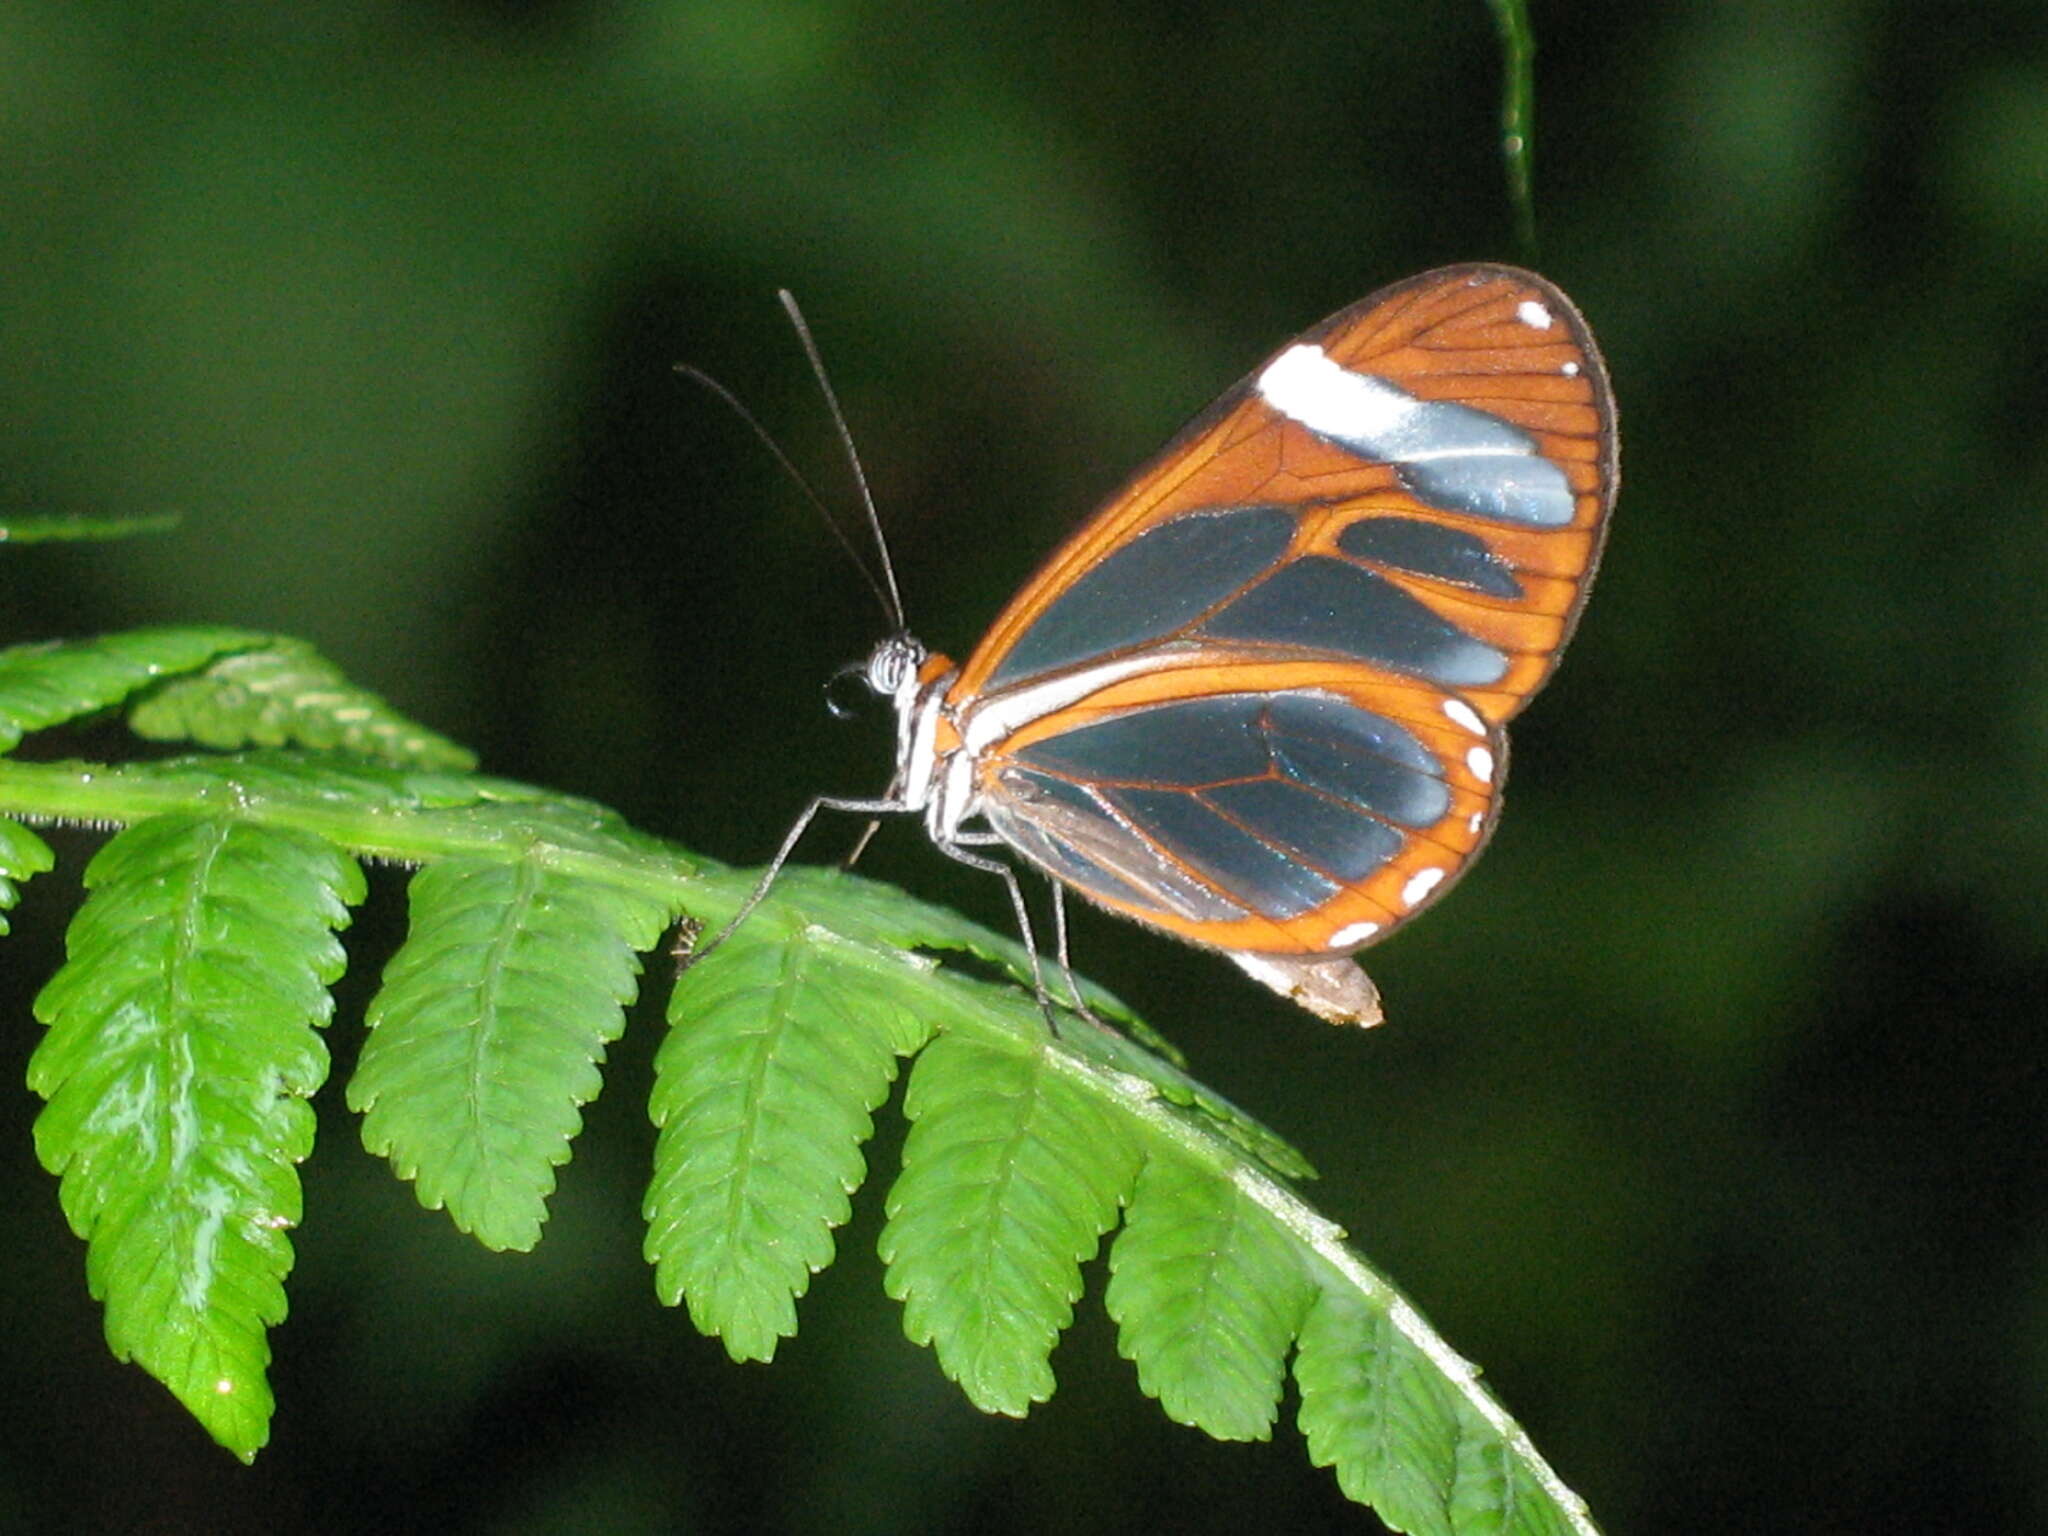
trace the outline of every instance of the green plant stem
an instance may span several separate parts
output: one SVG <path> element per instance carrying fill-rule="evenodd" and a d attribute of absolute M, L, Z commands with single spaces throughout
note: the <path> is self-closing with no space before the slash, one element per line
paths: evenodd
<path fill-rule="evenodd" d="M 703 911 L 705 921 L 739 904 L 755 878 L 673 851 L 663 854 L 650 839 L 648 854 L 634 859 L 608 847 L 600 852 L 540 837 L 516 814 L 523 802 L 538 803 L 530 789 L 507 783 L 505 797 L 481 802 L 507 810 L 498 823 L 479 817 L 475 794 L 443 806 L 428 804 L 392 809 L 278 793 L 222 775 L 190 781 L 75 760 L 35 763 L 0 758 L 0 813 L 32 823 L 124 825 L 169 812 L 205 810 L 252 817 L 270 825 L 310 832 L 367 858 L 412 864 L 459 854 L 522 855 L 541 852 L 557 868 Z M 478 781 L 466 777 L 456 782 L 473 787 Z"/>

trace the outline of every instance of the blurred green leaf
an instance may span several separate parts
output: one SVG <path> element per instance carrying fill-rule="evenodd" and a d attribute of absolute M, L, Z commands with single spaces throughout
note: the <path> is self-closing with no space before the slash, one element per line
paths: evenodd
<path fill-rule="evenodd" d="M 177 527 L 180 521 L 178 513 L 164 513 L 123 517 L 55 515 L 11 517 L 0 523 L 0 542 L 14 543 L 107 541 L 167 532 Z"/>
<path fill-rule="evenodd" d="M 153 681 L 199 668 L 224 653 L 261 646 L 267 637 L 245 631 L 207 626 L 132 631 L 90 640 L 19 645 L 0 651 L 0 751 L 11 750 L 25 735 L 110 707 Z"/>
<path fill-rule="evenodd" d="M 1535 39 L 1523 0 L 1486 0 L 1494 15 L 1502 53 L 1501 149 L 1515 225 L 1517 248 L 1524 261 L 1534 261 L 1537 249 L 1532 178 L 1534 119 L 1534 69 Z"/>
<path fill-rule="evenodd" d="M 190 740 L 211 748 L 298 745 L 324 750 L 341 748 L 390 763 L 423 768 L 463 770 L 476 766 L 473 753 L 399 715 L 379 697 L 346 681 L 340 670 L 304 642 L 280 637 L 264 647 L 216 657 L 205 668 L 158 685 L 130 711 L 130 725 L 139 735 L 156 740 Z"/>

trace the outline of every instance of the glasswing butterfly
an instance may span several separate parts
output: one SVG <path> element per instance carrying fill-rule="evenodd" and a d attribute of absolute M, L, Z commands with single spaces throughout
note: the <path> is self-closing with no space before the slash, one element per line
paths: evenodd
<path fill-rule="evenodd" d="M 1012 867 L 971 850 L 1000 843 L 1101 907 L 1227 956 L 1252 976 L 1325 1019 L 1368 1025 L 1381 1020 L 1377 990 L 1351 957 L 1439 899 L 1478 854 L 1498 814 L 1510 720 L 1545 681 L 1573 627 L 1597 563 L 1617 483 L 1616 413 L 1601 357 L 1577 308 L 1545 278 L 1507 266 L 1473 264 L 1435 270 L 1381 290 L 1301 334 L 1193 420 L 1026 581 L 962 665 L 928 650 L 899 626 L 857 671 L 897 714 L 897 766 L 889 794 L 877 800 L 818 799 L 790 831 L 772 872 L 819 809 L 922 814 L 932 840 L 951 856 L 1005 876 L 1029 944 L 1030 925 Z"/>

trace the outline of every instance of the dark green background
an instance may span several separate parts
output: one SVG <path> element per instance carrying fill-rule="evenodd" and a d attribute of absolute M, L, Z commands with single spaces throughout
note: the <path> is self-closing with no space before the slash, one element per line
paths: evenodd
<path fill-rule="evenodd" d="M 11 0 L 0 19 L 0 497 L 7 511 L 183 511 L 176 535 L 127 545 L 0 552 L 7 640 L 195 619 L 304 634 L 402 707 L 482 748 L 488 768 L 597 798 L 707 854 L 757 860 L 808 793 L 882 785 L 887 724 L 829 720 L 819 684 L 880 632 L 875 608 L 812 514 L 725 411 L 669 371 L 688 359 L 738 390 L 844 509 L 852 505 L 822 406 L 772 298 L 782 284 L 805 299 L 869 466 L 919 633 L 957 654 L 1054 539 L 1176 426 L 1285 336 L 1382 283 L 1448 260 L 1519 257 L 1501 184 L 1495 38 L 1480 0 L 1299 5 L 350 3 L 286 6 Z M 2048 35 L 2037 0 L 1958 4 L 1539 5 L 1538 265 L 1578 299 L 1605 345 L 1622 406 L 1625 487 L 1601 583 L 1558 681 L 1517 727 L 1512 806 L 1491 856 L 1443 909 L 1372 956 L 1392 1022 L 1370 1036 L 1327 1029 L 1195 953 L 1105 919 L 1081 926 L 1080 958 L 1189 1048 L 1201 1074 L 1306 1147 L 1326 1174 L 1312 1193 L 1469 1356 L 1612 1531 L 2028 1531 L 2048 1523 L 2048 963 L 2041 878 L 2048 845 Z M 656 1301 L 638 1251 L 653 1013 L 640 1010 L 533 1256 L 484 1255 L 362 1153 L 330 1084 L 278 1359 L 275 1441 L 251 1471 L 212 1448 L 156 1385 L 105 1356 L 81 1260 L 31 1151 L 27 1090 L 1 1095 L 0 1524 L 38 1531 L 1267 1531 L 1366 1526 L 1284 1424 L 1270 1447 L 1224 1447 L 1164 1422 L 1115 1353 L 1095 1265 L 1052 1403 L 1021 1424 L 978 1417 L 902 1334 L 872 1247 L 900 1123 L 885 1113 L 875 1182 L 781 1360 L 742 1369 Z M 92 839 L 72 834 L 3 949 L 10 1080 L 40 1034 L 30 1015 Z M 366 993 L 402 922 L 401 882 L 386 875 L 360 919 L 333 1047 L 347 1070 Z M 871 869 L 999 923 L 1001 896 L 894 828 Z"/>

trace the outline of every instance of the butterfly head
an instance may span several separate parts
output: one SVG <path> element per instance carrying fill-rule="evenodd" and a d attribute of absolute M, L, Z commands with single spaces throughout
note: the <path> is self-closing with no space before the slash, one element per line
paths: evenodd
<path fill-rule="evenodd" d="M 897 701 L 916 690 L 921 670 L 929 656 L 926 647 L 911 634 L 899 631 L 882 640 L 870 655 L 864 667 L 865 681 L 875 694 Z"/>

